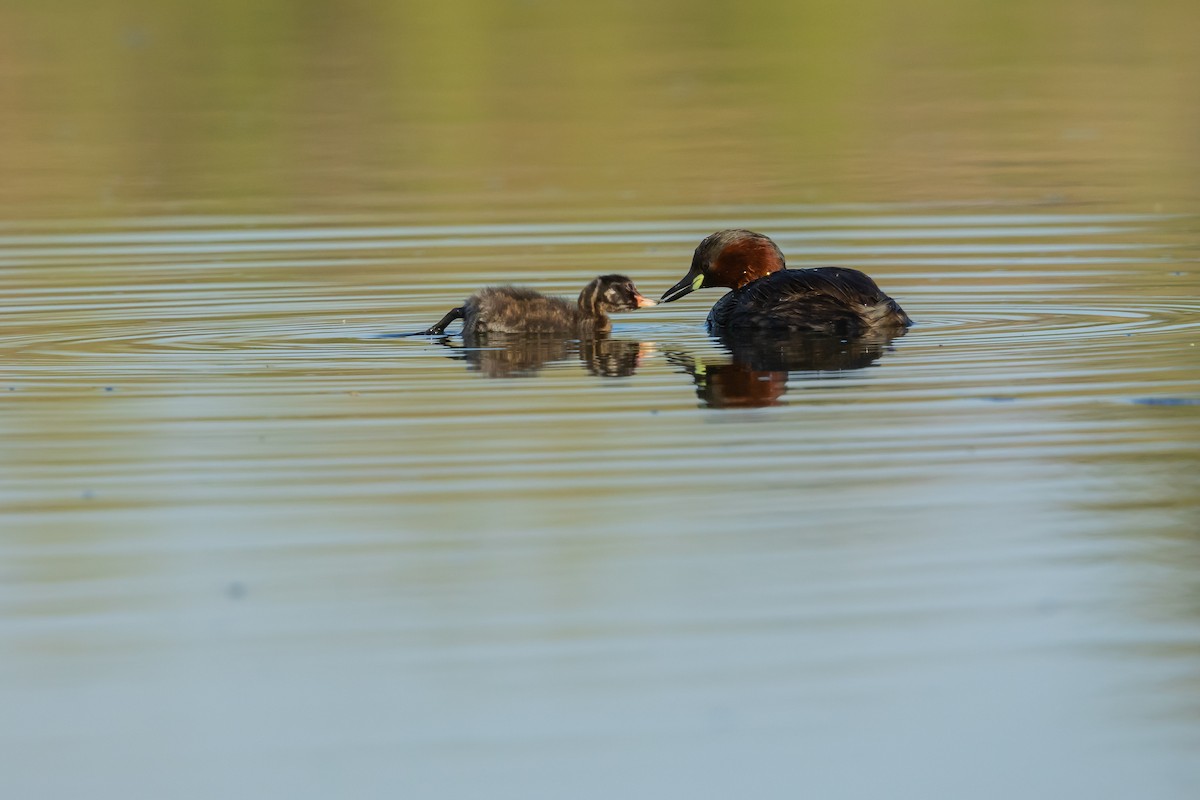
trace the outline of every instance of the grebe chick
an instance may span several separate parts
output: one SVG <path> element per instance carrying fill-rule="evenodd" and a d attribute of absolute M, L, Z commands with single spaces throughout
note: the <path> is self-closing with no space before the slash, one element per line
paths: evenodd
<path fill-rule="evenodd" d="M 607 332 L 612 328 L 608 314 L 657 305 L 653 301 L 640 294 L 629 277 L 613 274 L 598 277 L 585 286 L 575 303 L 563 298 L 547 296 L 528 288 L 507 286 L 485 288 L 469 297 L 462 306 L 452 309 L 436 324 L 422 333 L 429 335 L 442 335 L 447 326 L 457 319 L 463 319 L 463 334 L 500 333 L 550 333 L 584 335 Z"/>

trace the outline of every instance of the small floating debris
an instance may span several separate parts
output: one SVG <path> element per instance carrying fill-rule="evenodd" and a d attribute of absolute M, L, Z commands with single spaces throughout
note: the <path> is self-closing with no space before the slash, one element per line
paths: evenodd
<path fill-rule="evenodd" d="M 1158 406 L 1200 406 L 1200 398 L 1174 397 L 1153 397 L 1149 398 L 1135 398 L 1132 402 L 1139 405 Z"/>

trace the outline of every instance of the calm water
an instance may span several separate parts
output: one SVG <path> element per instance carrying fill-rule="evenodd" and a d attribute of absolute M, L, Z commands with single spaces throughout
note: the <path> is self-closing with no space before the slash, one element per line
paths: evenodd
<path fill-rule="evenodd" d="M 0 10 L 2 103 L 0 209 L 0 795 L 16 797 L 797 797 L 1191 797 L 1200 778 L 1200 175 L 1197 13 L 1188 3 L 1129 11 L 1068 2 L 999 11 L 930 4 L 941 24 L 923 27 L 887 7 L 816 12 L 762 3 L 767 39 L 724 22 L 722 7 L 615 7 L 592 19 L 531 4 L 394 9 L 366 1 L 333 18 L 265 2 L 258 17 L 221 4 L 201 21 L 185 7 Z M 896 340 L 716 341 L 702 327 L 718 289 L 620 318 L 602 343 L 540 340 L 465 347 L 461 339 L 391 338 L 429 325 L 481 284 L 512 281 L 566 296 L 601 272 L 624 272 L 655 298 L 682 275 L 700 238 L 730 225 L 772 234 L 794 266 L 841 264 L 869 271 L 918 323 Z"/>

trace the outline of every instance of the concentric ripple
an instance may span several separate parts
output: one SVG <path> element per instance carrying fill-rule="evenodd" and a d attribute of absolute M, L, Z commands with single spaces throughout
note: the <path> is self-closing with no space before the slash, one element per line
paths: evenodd
<path fill-rule="evenodd" d="M 569 294 L 596 272 L 627 271 L 650 295 L 678 279 L 697 240 L 713 230 L 736 225 L 766 231 L 782 245 L 793 267 L 834 263 L 865 269 L 905 306 L 917 324 L 896 346 L 908 354 L 946 347 L 945 361 L 1008 353 L 1013 364 L 1052 352 L 1058 357 L 1100 355 L 1132 338 L 1144 347 L 1196 339 L 1200 307 L 1194 248 L 1176 232 L 1187 218 L 1136 214 L 949 213 L 938 209 L 855 208 L 849 215 L 836 209 L 761 207 L 715 217 L 692 208 L 680 219 L 495 224 L 398 225 L 356 218 L 187 219 L 172 227 L 136 220 L 89 223 L 84 231 L 33 225 L 0 233 L 1 286 L 11 303 L 0 330 L 9 353 L 8 381 L 56 374 L 161 377 L 202 373 L 237 376 L 265 358 L 333 380 L 337 374 L 373 369 L 376 361 L 430 363 L 439 353 L 422 342 L 397 340 L 381 346 L 376 335 L 422 329 L 479 285 L 498 282 L 530 283 L 547 292 Z M 618 319 L 618 327 L 642 337 L 704 344 L 697 330 L 716 292 L 701 292 L 684 301 Z"/>
<path fill-rule="evenodd" d="M 931 342 L 938 344 L 1004 344 L 1070 342 L 1085 348 L 1098 344 L 1091 340 L 1118 337 L 1167 335 L 1200 329 L 1200 303 L 1172 302 L 1165 299 L 1147 299 L 1131 308 L 1128 298 L 1093 296 L 1086 305 L 1063 305 L 1061 301 L 1030 302 L 1027 297 L 1003 299 L 995 298 L 985 303 L 974 299 L 937 298 L 925 301 L 928 308 L 946 307 L 944 314 L 933 311 L 921 319 L 921 325 Z"/>

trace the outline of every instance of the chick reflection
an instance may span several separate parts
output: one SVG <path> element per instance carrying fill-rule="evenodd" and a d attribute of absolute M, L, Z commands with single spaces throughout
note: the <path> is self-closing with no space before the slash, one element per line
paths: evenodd
<path fill-rule="evenodd" d="M 469 368 L 491 378 L 513 378 L 534 376 L 546 365 L 578 358 L 590 374 L 605 377 L 629 377 L 653 351 L 653 344 L 598 335 L 576 339 L 554 334 L 540 333 L 512 334 L 484 333 L 464 335 L 462 347 L 454 347 L 447 336 L 440 342 L 455 351 L 454 358 L 466 361 Z"/>
<path fill-rule="evenodd" d="M 671 352 L 666 354 L 668 361 L 682 367 L 695 381 L 698 396 L 705 406 L 716 408 L 754 408 L 778 405 L 786 391 L 789 373 L 797 371 L 836 372 L 860 369 L 877 361 L 889 347 L 896 333 L 881 333 L 849 339 L 823 334 L 786 332 L 775 334 L 756 332 L 753 336 L 724 333 L 717 338 L 733 358 L 729 363 L 708 364 L 687 353 Z"/>

